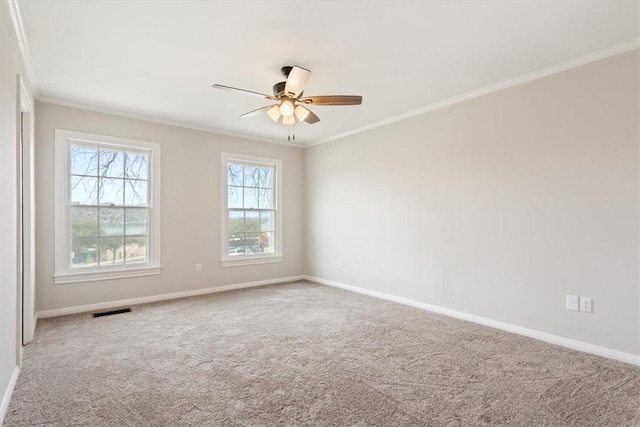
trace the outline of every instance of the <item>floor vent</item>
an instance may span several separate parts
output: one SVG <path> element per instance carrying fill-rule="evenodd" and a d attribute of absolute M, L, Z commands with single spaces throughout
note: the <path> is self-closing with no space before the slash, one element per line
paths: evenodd
<path fill-rule="evenodd" d="M 92 313 L 92 317 L 95 318 L 100 317 L 107 316 L 124 313 L 131 312 L 131 308 L 121 308 L 123 309 L 119 309 L 113 310 L 100 312 L 96 313 Z"/>

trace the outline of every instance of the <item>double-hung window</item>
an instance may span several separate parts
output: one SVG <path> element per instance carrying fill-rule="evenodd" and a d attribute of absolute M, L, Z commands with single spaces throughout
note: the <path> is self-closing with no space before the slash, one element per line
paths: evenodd
<path fill-rule="evenodd" d="M 160 272 L 160 144 L 61 130 L 56 130 L 56 229 L 55 233 L 56 257 L 55 283 L 77 282 L 156 274 Z"/>
<path fill-rule="evenodd" d="M 282 261 L 282 199 L 281 195 L 282 165 L 280 160 L 226 153 L 222 153 L 222 230 L 221 261 L 223 266 Z"/>

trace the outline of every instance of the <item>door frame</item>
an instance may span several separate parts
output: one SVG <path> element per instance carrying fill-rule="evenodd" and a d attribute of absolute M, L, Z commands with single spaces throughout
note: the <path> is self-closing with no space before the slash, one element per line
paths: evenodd
<path fill-rule="evenodd" d="M 35 301 L 35 212 L 34 123 L 33 104 L 24 80 L 20 77 L 20 103 L 18 172 L 18 196 L 19 200 L 18 207 L 18 247 L 18 279 L 20 288 L 18 294 L 20 305 L 18 309 L 20 313 L 19 326 L 19 343 L 21 348 L 32 340 L 36 324 Z"/>

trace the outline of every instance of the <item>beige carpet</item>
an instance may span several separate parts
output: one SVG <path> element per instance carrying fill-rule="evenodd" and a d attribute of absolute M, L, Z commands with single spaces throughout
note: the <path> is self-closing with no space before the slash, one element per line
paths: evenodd
<path fill-rule="evenodd" d="M 379 426 L 441 426 L 496 425 L 525 426 L 607 426 L 640 425 L 640 368 L 381 300 L 314 284 L 298 283 L 257 288 L 133 307 L 133 312 L 95 319 L 85 314 L 39 321 L 34 341 L 25 350 L 23 368 L 5 420 L 5 426 Z"/>

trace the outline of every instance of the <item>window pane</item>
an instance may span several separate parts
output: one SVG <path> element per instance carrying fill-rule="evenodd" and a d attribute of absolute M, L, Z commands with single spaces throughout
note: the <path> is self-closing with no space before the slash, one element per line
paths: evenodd
<path fill-rule="evenodd" d="M 254 166 L 244 165 L 244 187 L 258 187 L 259 182 L 260 178 L 259 173 L 259 168 Z"/>
<path fill-rule="evenodd" d="M 250 188 L 244 187 L 244 209 L 258 209 L 258 189 L 254 188 Z"/>
<path fill-rule="evenodd" d="M 97 205 L 97 178 L 87 177 L 71 176 L 71 204 L 82 205 Z"/>
<path fill-rule="evenodd" d="M 108 237 L 99 239 L 99 258 L 100 266 L 105 267 L 122 265 L 124 257 L 124 237 Z"/>
<path fill-rule="evenodd" d="M 272 209 L 273 207 L 273 190 L 271 189 L 259 189 L 259 208 L 262 209 Z"/>
<path fill-rule="evenodd" d="M 228 186 L 228 208 L 243 208 L 243 196 L 242 187 Z"/>
<path fill-rule="evenodd" d="M 76 146 L 72 146 L 70 154 L 70 174 L 97 176 L 98 158 L 98 148 Z"/>
<path fill-rule="evenodd" d="M 249 255 L 255 253 L 260 253 L 260 233 L 256 232 L 250 233 L 245 233 L 245 246 L 246 254 Z"/>
<path fill-rule="evenodd" d="M 244 233 L 231 233 L 229 239 L 229 256 L 235 256 L 244 255 Z"/>
<path fill-rule="evenodd" d="M 125 212 L 125 235 L 129 236 L 136 235 L 148 235 L 148 210 L 146 209 L 127 208 Z"/>
<path fill-rule="evenodd" d="M 229 211 L 228 222 L 229 229 L 230 233 L 244 233 L 244 211 Z"/>
<path fill-rule="evenodd" d="M 275 231 L 274 214 L 273 212 L 265 211 L 261 211 L 260 214 L 260 230 L 263 231 Z"/>
<path fill-rule="evenodd" d="M 228 185 L 239 186 L 243 186 L 243 165 L 237 164 L 229 163 L 227 172 L 228 174 Z"/>
<path fill-rule="evenodd" d="M 276 203 L 276 167 L 265 164 L 252 164 L 249 160 L 245 163 L 239 160 L 235 162 L 228 162 L 226 170 L 227 176 L 228 239 L 228 255 L 241 257 L 262 253 L 276 253 L 275 241 L 276 215 L 275 207 Z"/>
<path fill-rule="evenodd" d="M 125 240 L 125 246 L 126 264 L 132 264 L 145 263 L 148 261 L 147 250 L 147 237 L 126 237 Z"/>
<path fill-rule="evenodd" d="M 120 206 L 123 205 L 124 189 L 124 180 L 120 179 L 104 178 L 100 178 L 100 186 L 99 205 L 116 205 Z"/>
<path fill-rule="evenodd" d="M 261 169 L 260 167 L 260 172 L 259 187 L 268 188 L 273 188 L 273 168 L 263 167 Z"/>
<path fill-rule="evenodd" d="M 129 178 L 137 179 L 149 180 L 148 171 L 148 154 L 127 152 L 126 155 L 125 172 L 125 176 Z"/>
<path fill-rule="evenodd" d="M 71 214 L 71 238 L 82 237 L 98 237 L 98 210 L 94 208 L 82 208 L 72 207 L 70 212 Z"/>
<path fill-rule="evenodd" d="M 260 235 L 260 243 L 261 251 L 265 253 L 271 253 L 275 252 L 275 233 L 271 232 L 261 232 Z"/>
<path fill-rule="evenodd" d="M 75 237 L 71 239 L 71 268 L 95 267 L 97 266 L 98 246 L 98 238 L 89 238 Z"/>
<path fill-rule="evenodd" d="M 125 195 L 125 206 L 148 206 L 148 181 L 136 180 L 126 180 Z"/>
<path fill-rule="evenodd" d="M 259 211 L 245 211 L 245 232 L 252 232 L 254 233 L 260 231 L 260 226 Z"/>
<path fill-rule="evenodd" d="M 100 208 L 100 236 L 124 236 L 124 209 L 120 208 L 115 209 L 111 208 Z"/>
<path fill-rule="evenodd" d="M 100 176 L 105 177 L 109 177 L 120 178 L 124 177 L 124 153 L 121 151 L 117 151 L 101 149 L 100 152 Z"/>

